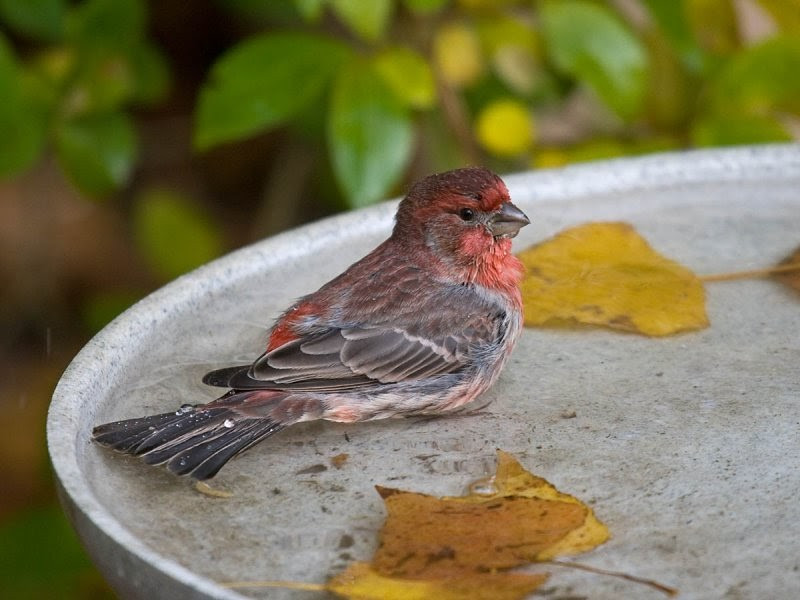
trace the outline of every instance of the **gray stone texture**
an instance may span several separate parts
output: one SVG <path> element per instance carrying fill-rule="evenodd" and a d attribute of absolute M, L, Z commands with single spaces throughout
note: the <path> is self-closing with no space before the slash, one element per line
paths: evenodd
<path fill-rule="evenodd" d="M 322 582 L 354 560 L 370 558 L 385 514 L 374 484 L 437 494 L 459 495 L 471 481 L 493 472 L 496 447 L 513 453 L 528 469 L 591 504 L 614 538 L 577 561 L 652 579 L 680 588 L 684 599 L 798 598 L 800 587 L 800 298 L 772 281 L 763 279 L 707 285 L 710 329 L 659 340 L 601 330 L 574 331 L 526 329 L 499 383 L 483 397 L 494 401 L 482 414 L 429 420 L 392 420 L 356 425 L 311 423 L 295 426 L 267 440 L 226 466 L 211 484 L 234 493 L 226 500 L 195 493 L 187 481 L 91 444 L 91 426 L 103 422 L 165 411 L 216 397 L 199 379 L 209 369 L 256 358 L 264 344 L 266 327 L 294 299 L 313 290 L 380 242 L 390 231 L 395 203 L 388 203 L 299 228 L 239 250 L 177 280 L 138 303 L 96 336 L 73 361 L 55 391 L 48 421 L 49 446 L 66 511 L 102 572 L 124 598 L 321 598 L 316 592 L 228 590 L 214 582 L 263 579 Z M 772 264 L 800 245 L 800 145 L 778 145 L 647 156 L 505 177 L 514 200 L 533 221 L 514 242 L 517 251 L 578 223 L 604 220 L 629 221 L 659 251 L 701 274 L 756 268 Z M 613 578 L 553 567 L 548 587 L 553 595 L 602 599 L 664 597 L 657 591 Z M 330 461 L 342 452 L 350 457 L 339 470 Z"/>

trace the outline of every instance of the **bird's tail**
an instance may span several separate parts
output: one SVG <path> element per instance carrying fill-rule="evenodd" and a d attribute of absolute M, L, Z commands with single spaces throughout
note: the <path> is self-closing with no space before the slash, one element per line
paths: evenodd
<path fill-rule="evenodd" d="M 289 425 L 294 421 L 276 418 L 270 408 L 280 404 L 280 397 L 269 391 L 231 391 L 220 398 L 204 405 L 183 405 L 178 411 L 102 424 L 93 429 L 93 438 L 97 443 L 123 453 L 141 457 L 148 464 L 165 464 L 170 471 L 178 475 L 189 475 L 198 480 L 210 479 L 234 456 Z"/>

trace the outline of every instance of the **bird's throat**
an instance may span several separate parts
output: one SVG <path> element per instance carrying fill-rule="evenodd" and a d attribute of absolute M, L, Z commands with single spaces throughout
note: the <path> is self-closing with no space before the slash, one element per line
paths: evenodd
<path fill-rule="evenodd" d="M 472 259 L 465 269 L 465 277 L 468 281 L 499 292 L 515 296 L 519 295 L 518 289 L 523 273 L 522 263 L 511 253 L 511 240 L 507 238 L 490 238 L 491 242 L 483 247 L 482 251 L 472 255 Z"/>

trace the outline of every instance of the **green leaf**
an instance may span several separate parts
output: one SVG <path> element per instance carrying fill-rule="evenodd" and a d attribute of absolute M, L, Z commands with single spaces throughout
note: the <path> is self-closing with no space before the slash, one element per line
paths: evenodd
<path fill-rule="evenodd" d="M 74 8 L 68 16 L 67 32 L 71 40 L 80 47 L 89 48 L 102 48 L 129 49 L 143 38 L 147 18 L 146 9 L 142 0 L 86 0 Z"/>
<path fill-rule="evenodd" d="M 374 64 L 376 71 L 399 100 L 414 108 L 425 109 L 433 107 L 436 97 L 436 93 L 433 74 L 431 68 L 422 55 L 406 47 L 400 46 L 395 46 L 386 49 L 376 56 Z"/>
<path fill-rule="evenodd" d="M 76 69 L 77 53 L 73 47 L 61 46 L 55 46 L 38 51 L 27 64 L 27 72 L 33 77 L 40 80 L 40 84 L 50 89 L 48 96 L 54 103 L 61 95 L 61 91 L 69 78 L 73 77 Z"/>
<path fill-rule="evenodd" d="M 494 15 L 478 20 L 477 26 L 482 45 L 491 59 L 493 68 L 498 77 L 512 90 L 522 95 L 528 95 L 533 92 L 542 71 L 539 65 L 540 48 L 536 30 L 523 20 L 506 16 Z"/>
<path fill-rule="evenodd" d="M 61 102 L 61 112 L 68 117 L 116 111 L 133 102 L 144 104 L 152 104 L 163 99 L 169 88 L 170 81 L 168 68 L 164 57 L 155 46 L 145 41 L 140 41 L 127 48 L 91 48 L 81 53 L 68 88 Z"/>
<path fill-rule="evenodd" d="M 330 0 L 330 5 L 336 16 L 352 30 L 364 39 L 371 42 L 376 42 L 383 38 L 385 31 L 390 19 L 393 6 L 393 0 L 370 0 L 366 2 L 362 0 Z"/>
<path fill-rule="evenodd" d="M 144 42 L 134 46 L 129 56 L 134 82 L 132 100 L 147 105 L 152 105 L 164 99 L 170 89 L 170 73 L 166 58 L 156 46 L 148 42 Z"/>
<path fill-rule="evenodd" d="M 136 135 L 130 118 L 122 113 L 113 112 L 88 116 L 63 122 L 56 132 L 56 150 L 61 166 L 78 188 L 88 194 L 98 196 L 108 194 L 127 182 L 131 173 L 136 153 Z"/>
<path fill-rule="evenodd" d="M 649 84 L 646 93 L 646 109 L 648 120 L 662 130 L 683 130 L 696 103 L 697 85 L 690 77 L 672 46 L 658 29 L 652 29 L 642 33 L 641 39 L 647 45 L 651 67 Z"/>
<path fill-rule="evenodd" d="M 488 54 L 493 54 L 507 46 L 521 47 L 535 56 L 539 51 L 539 42 L 536 31 L 530 24 L 521 19 L 509 16 L 499 15 L 494 15 L 478 20 L 476 24 L 479 37 L 483 46 Z"/>
<path fill-rule="evenodd" d="M 40 156 L 44 147 L 46 130 L 44 117 L 34 111 L 18 106 L 18 110 L 14 111 L 11 103 L 4 102 L 0 112 L 0 159 L 0 179 L 22 172 L 31 166 Z"/>
<path fill-rule="evenodd" d="M 146 261 L 155 272 L 166 279 L 172 279 L 217 257 L 222 251 L 222 239 L 219 231 L 207 214 L 188 199 L 172 191 L 154 189 L 140 196 L 134 208 L 133 222 L 135 242 Z"/>
<path fill-rule="evenodd" d="M 294 0 L 294 4 L 297 11 L 303 18 L 306 22 L 316 22 L 322 17 L 322 9 L 327 0 Z"/>
<path fill-rule="evenodd" d="M 703 70 L 706 60 L 703 50 L 698 46 L 686 17 L 685 2 L 673 0 L 641 0 L 646 7 L 664 35 L 670 42 L 686 67 L 694 73 L 698 73 Z"/>
<path fill-rule="evenodd" d="M 316 98 L 350 52 L 346 46 L 337 41 L 316 35 L 286 33 L 264 35 L 247 40 L 226 53 L 212 68 L 210 77 L 201 90 L 197 109 L 194 142 L 196 149 L 203 150 L 214 145 L 244 137 L 283 124 Z"/>
<path fill-rule="evenodd" d="M 45 139 L 45 116 L 34 103 L 28 101 L 23 92 L 23 74 L 11 49 L 2 35 L 0 36 L 0 110 L 0 177 L 5 177 L 22 171 L 30 166 L 41 154 Z"/>
<path fill-rule="evenodd" d="M 708 109 L 712 114 L 727 115 L 747 114 L 754 115 L 767 115 L 776 111 L 784 111 L 800 115 L 800 42 L 800 38 L 787 36 L 772 38 L 759 45 L 748 48 L 735 55 L 725 64 L 709 85 Z"/>
<path fill-rule="evenodd" d="M 266 26 L 272 29 L 289 26 L 297 26 L 297 9 L 292 0 L 214 0 L 214 3 L 239 18 L 248 30 L 259 30 Z"/>
<path fill-rule="evenodd" d="M 382 199 L 393 184 L 397 182 L 410 158 L 412 139 L 412 125 L 408 111 L 396 98 L 368 64 L 356 61 L 349 65 L 339 73 L 334 85 L 328 123 L 328 142 L 335 174 L 352 207 L 361 207 Z"/>
<path fill-rule="evenodd" d="M 786 141 L 790 141 L 792 137 L 780 123 L 773 118 L 754 116 L 739 116 L 735 117 L 727 117 L 707 118 L 694 125 L 691 133 L 694 146 L 716 146 L 750 144 Z"/>
<path fill-rule="evenodd" d="M 63 33 L 63 22 L 65 11 L 65 0 L 0 0 L 0 17 L 13 29 L 23 35 L 49 41 L 57 40 Z"/>
<path fill-rule="evenodd" d="M 419 15 L 424 16 L 437 12 L 443 8 L 447 4 L 449 0 L 404 0 L 404 3 L 408 10 Z"/>
<path fill-rule="evenodd" d="M 96 51 L 84 53 L 79 61 L 70 86 L 61 103 L 61 112 L 69 118 L 91 114 L 113 112 L 123 107 L 133 96 L 136 84 L 135 76 L 132 65 L 123 51 L 115 49 L 110 49 L 102 52 Z"/>
<path fill-rule="evenodd" d="M 641 106 L 646 84 L 647 55 L 638 39 L 607 9 L 602 6 L 580 0 L 565 0 L 545 3 L 541 11 L 542 31 L 546 44 L 546 50 L 557 69 L 589 85 L 606 104 L 621 116 L 629 118 L 637 114 Z"/>

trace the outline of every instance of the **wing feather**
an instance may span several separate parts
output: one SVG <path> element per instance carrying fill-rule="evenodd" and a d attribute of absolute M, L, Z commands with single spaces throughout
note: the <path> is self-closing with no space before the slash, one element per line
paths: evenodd
<path fill-rule="evenodd" d="M 308 321 L 295 332 L 297 337 L 265 353 L 249 367 L 236 367 L 210 372 L 203 380 L 214 385 L 226 385 L 235 389 L 271 389 L 291 391 L 343 392 L 456 372 L 468 365 L 475 353 L 475 348 L 500 339 L 505 313 L 503 308 L 475 291 L 459 287 L 446 297 L 427 299 L 436 310 L 426 311 L 420 303 L 403 303 L 404 312 L 389 322 L 368 321 L 358 325 L 344 319 Z M 419 316 L 421 312 L 429 316 L 423 322 Z"/>

